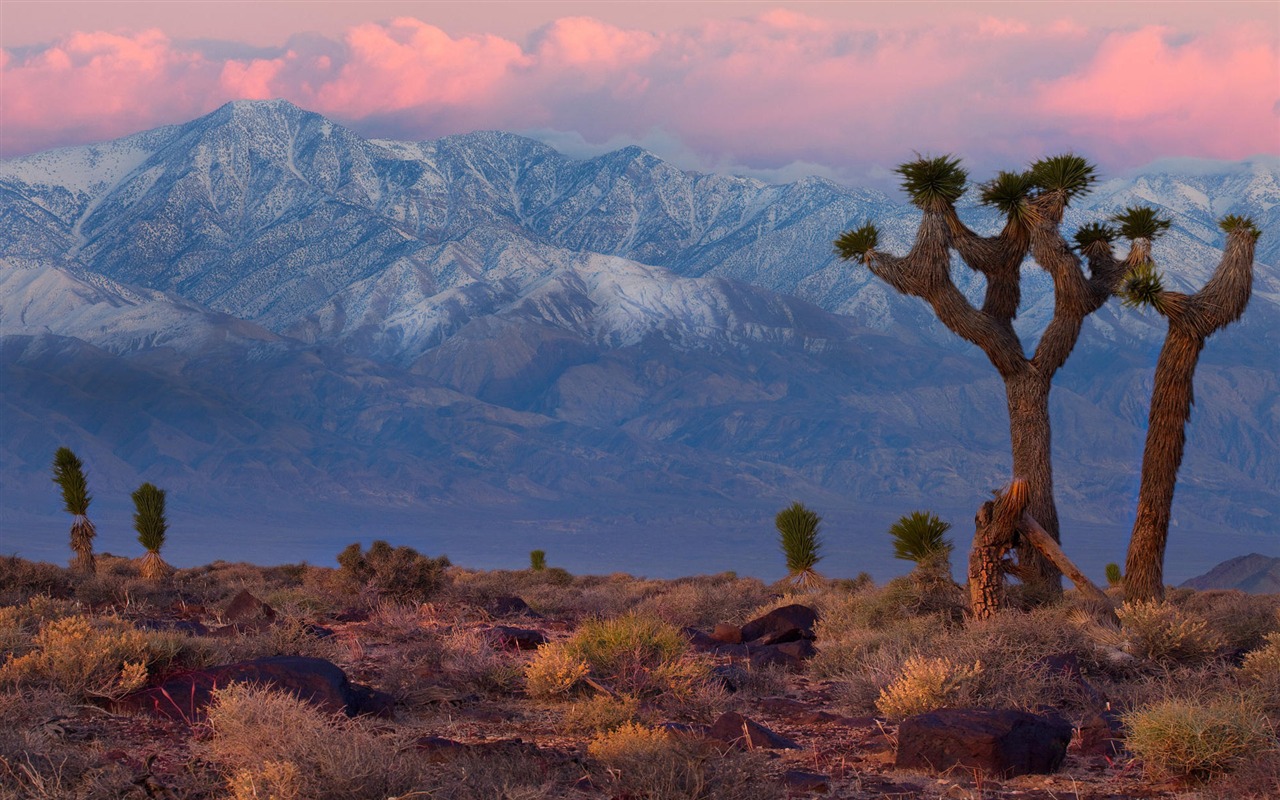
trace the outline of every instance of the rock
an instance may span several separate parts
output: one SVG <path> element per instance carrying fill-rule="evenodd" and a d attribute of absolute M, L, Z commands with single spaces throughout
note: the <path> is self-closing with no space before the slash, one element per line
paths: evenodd
<path fill-rule="evenodd" d="M 783 666 L 787 671 L 797 672 L 804 669 L 806 661 L 815 655 L 816 649 L 810 640 L 801 639 L 780 644 L 761 646 L 750 645 L 749 654 L 752 666 L 759 668 L 776 665 Z"/>
<path fill-rule="evenodd" d="M 292 694 L 329 712 L 343 712 L 350 716 L 365 714 L 387 715 L 394 704 L 390 696 L 367 687 L 351 683 L 340 667 L 324 659 L 295 656 L 278 656 L 213 667 L 172 676 L 160 683 L 129 694 L 114 703 L 115 710 L 145 712 L 169 718 L 195 722 L 203 719 L 214 688 L 237 682 L 261 684 Z"/>
<path fill-rule="evenodd" d="M 521 650 L 534 650 L 549 641 L 546 634 L 538 630 L 506 626 L 493 626 L 488 631 L 489 635 L 499 641 L 504 648 Z"/>
<path fill-rule="evenodd" d="M 718 623 L 711 634 L 711 638 L 719 642 L 729 644 L 739 644 L 743 642 L 741 628 L 732 624 L 724 623 Z"/>
<path fill-rule="evenodd" d="M 490 614 L 496 617 L 517 616 L 525 616 L 533 618 L 541 618 L 541 615 L 536 612 L 521 598 L 517 596 L 499 596 L 494 598 L 487 604 L 486 609 Z"/>
<path fill-rule="evenodd" d="M 1083 721 L 1079 729 L 1079 750 L 1082 755 L 1092 755 L 1112 758 L 1123 753 L 1124 728 L 1119 714 L 1108 710 L 1099 713 Z"/>
<path fill-rule="evenodd" d="M 796 743 L 737 713 L 729 711 L 722 714 L 707 731 L 707 737 L 733 745 L 742 749 L 800 749 Z"/>
<path fill-rule="evenodd" d="M 826 793 L 830 789 L 829 776 L 797 770 L 789 770 L 783 774 L 783 783 L 789 791 Z"/>
<path fill-rule="evenodd" d="M 270 623 L 274 622 L 277 616 L 275 610 L 247 590 L 241 590 L 230 602 L 222 614 L 223 620 L 228 623 L 250 624 L 263 622 Z"/>
<path fill-rule="evenodd" d="M 1071 725 L 1062 719 L 1013 710 L 971 709 L 941 709 L 905 719 L 899 726 L 895 768 L 942 772 L 957 767 L 980 770 L 991 777 L 1008 777 L 1025 774 L 1044 774 L 1053 772 L 1060 768 L 1072 735 Z"/>
<path fill-rule="evenodd" d="M 813 639 L 813 625 L 818 621 L 818 613 L 805 605 L 794 604 L 778 608 L 742 626 L 741 631 L 742 641 L 750 643 L 771 636 L 771 641 L 765 643 L 770 644 L 802 638 Z M 794 635 L 794 639 L 784 638 Z"/>

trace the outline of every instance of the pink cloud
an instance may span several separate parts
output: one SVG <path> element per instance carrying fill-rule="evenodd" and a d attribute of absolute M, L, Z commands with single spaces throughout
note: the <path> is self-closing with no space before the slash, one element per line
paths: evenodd
<path fill-rule="evenodd" d="M 1167 28 L 1151 27 L 1108 36 L 1085 69 L 1039 86 L 1038 110 L 1060 118 L 1078 135 L 1094 139 L 1103 138 L 1128 145 L 1177 150 L 1197 149 L 1201 154 L 1230 159 L 1275 150 L 1280 140 L 1280 120 L 1276 115 L 1280 94 L 1280 52 L 1273 37 L 1257 30 L 1229 29 L 1177 45 Z"/>
<path fill-rule="evenodd" d="M 1279 48 L 1275 32 L 1216 28 L 1177 39 L 1158 27 L 1113 32 L 1066 19 L 1032 22 L 973 16 L 954 22 L 878 28 L 864 20 L 835 22 L 777 9 L 751 18 L 716 20 L 677 30 L 637 30 L 583 17 L 562 18 L 543 27 L 525 45 L 494 35 L 455 35 L 412 17 L 349 27 L 340 38 L 298 41 L 265 58 L 232 58 L 173 41 L 160 31 L 73 34 L 35 53 L 0 52 L 4 155 L 13 155 L 57 144 L 98 140 L 196 116 L 230 99 L 281 97 L 338 119 L 369 135 L 420 140 L 480 128 L 569 131 L 586 142 L 669 141 L 684 152 L 684 163 L 769 169 L 803 161 L 849 175 L 896 162 L 915 150 L 963 153 L 980 169 L 1015 166 L 1049 151 L 1077 149 L 1118 168 L 1163 155 L 1238 157 L 1276 149 Z"/>

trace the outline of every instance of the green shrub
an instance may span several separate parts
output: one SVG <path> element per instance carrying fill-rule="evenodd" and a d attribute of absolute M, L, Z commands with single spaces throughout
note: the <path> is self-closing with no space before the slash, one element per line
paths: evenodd
<path fill-rule="evenodd" d="M 928 511 L 914 511 L 902 517 L 890 527 L 889 532 L 893 540 L 895 558 L 912 561 L 918 564 L 930 559 L 939 558 L 948 558 L 954 546 L 944 537 L 951 525 Z"/>
<path fill-rule="evenodd" d="M 699 665 L 683 662 L 688 646 L 687 640 L 677 628 L 652 617 L 629 614 L 620 617 L 585 621 L 565 644 L 566 651 L 586 663 L 595 677 L 620 693 L 641 697 L 669 693 L 677 695 L 689 691 L 693 683 L 706 673 Z"/>
<path fill-rule="evenodd" d="M 1209 701 L 1170 699 L 1127 714 L 1123 718 L 1127 731 L 1126 744 L 1141 760 L 1147 772 L 1154 777 L 1201 781 L 1230 772 L 1243 760 L 1273 744 L 1273 733 L 1265 717 L 1257 706 L 1247 700 L 1223 699 Z"/>
<path fill-rule="evenodd" d="M 1110 586 L 1119 586 L 1123 580 L 1123 575 L 1121 567 L 1116 563 L 1108 563 L 1105 568 L 1105 576 L 1107 581 Z"/>
<path fill-rule="evenodd" d="M 148 678 L 147 665 L 157 660 L 157 654 L 150 651 L 148 635 L 115 618 L 72 615 L 49 621 L 34 637 L 31 651 L 10 659 L 0 666 L 0 685 L 20 685 L 51 686 L 78 697 L 115 697 L 141 687 Z"/>
<path fill-rule="evenodd" d="M 655 800 L 771 800 L 784 796 L 780 783 L 769 779 L 762 758 L 756 753 L 718 752 L 705 742 L 632 723 L 628 723 L 595 737 L 588 746 L 588 755 L 604 769 L 598 780 L 610 788 L 609 796 Z"/>
<path fill-rule="evenodd" d="M 567 650 L 563 643 L 552 643 L 539 648 L 532 659 L 525 667 L 526 691 L 530 697 L 543 700 L 558 700 L 567 698 L 579 689 L 590 670 L 589 666 L 583 658 Z"/>
<path fill-rule="evenodd" d="M 546 552 L 540 549 L 535 549 L 530 552 L 530 568 L 532 571 L 539 572 L 547 569 Z"/>
<path fill-rule="evenodd" d="M 640 705 L 638 699 L 624 696 L 612 697 L 601 693 L 570 705 L 565 711 L 563 721 L 566 734 L 579 735 L 583 732 L 602 733 L 614 730 L 626 724 L 636 722 L 640 716 Z"/>
<path fill-rule="evenodd" d="M 367 587 L 397 599 L 424 601 L 441 588 L 445 581 L 445 570 L 451 565 L 447 557 L 432 558 L 424 556 L 408 546 L 392 548 L 385 540 L 375 540 L 367 552 L 363 552 L 359 543 L 352 543 L 338 555 L 340 571 L 351 587 L 358 589 Z"/>

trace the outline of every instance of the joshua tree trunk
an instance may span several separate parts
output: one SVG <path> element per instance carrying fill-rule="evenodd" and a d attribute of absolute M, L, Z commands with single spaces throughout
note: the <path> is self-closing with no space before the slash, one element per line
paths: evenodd
<path fill-rule="evenodd" d="M 1228 232 L 1227 248 L 1219 267 L 1199 293 L 1189 296 L 1161 289 L 1157 277 L 1148 294 L 1135 300 L 1150 304 L 1168 319 L 1168 332 L 1156 366 L 1136 516 L 1127 554 L 1124 587 L 1128 600 L 1161 600 L 1164 596 L 1163 567 L 1176 481 L 1185 449 L 1185 429 L 1192 410 L 1194 372 L 1208 336 L 1239 318 L 1250 300 L 1254 249 L 1258 233 L 1250 222 L 1231 217 L 1222 224 Z M 1146 243 L 1135 242 L 1135 249 L 1146 250 Z"/>
<path fill-rule="evenodd" d="M 84 515 L 77 515 L 73 518 L 73 522 L 70 532 L 71 548 L 74 554 L 72 562 L 72 568 L 85 574 L 91 575 L 96 574 L 96 559 L 93 548 L 93 540 L 96 535 L 96 529 L 92 522 Z"/>
<path fill-rule="evenodd" d="M 963 194 L 967 177 L 954 158 L 922 159 L 899 167 L 905 187 L 924 214 L 911 251 L 901 258 L 875 250 L 879 234 L 871 224 L 847 233 L 836 241 L 837 251 L 846 259 L 857 259 L 898 292 L 925 299 L 944 326 L 983 350 L 1006 384 L 1014 474 L 1027 481 L 1031 512 L 1055 541 L 1059 539 L 1059 523 L 1054 498 L 1048 401 L 1052 380 L 1074 349 L 1084 319 L 1114 295 L 1126 270 L 1112 258 L 1109 246 L 1081 245 L 1089 266 L 1088 274 L 1061 234 L 1062 216 L 1071 198 L 1087 190 L 1093 179 L 1093 168 L 1076 156 L 1061 156 L 1040 161 L 1026 174 L 1004 173 L 983 188 L 983 202 L 998 207 L 1008 218 L 1003 230 L 996 237 L 981 237 L 963 225 L 953 204 Z M 1020 298 L 1021 265 L 1028 254 L 1054 279 L 1055 312 L 1030 358 L 1012 325 Z M 1037 549 L 1019 543 L 1020 573 L 1037 594 L 1050 597 L 1061 593 L 1061 574 Z M 950 275 L 951 251 L 987 280 L 982 308 L 976 308 L 957 288 Z"/>

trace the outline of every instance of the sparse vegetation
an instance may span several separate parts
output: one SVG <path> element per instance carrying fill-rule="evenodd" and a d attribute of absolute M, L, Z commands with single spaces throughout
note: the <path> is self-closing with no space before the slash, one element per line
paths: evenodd
<path fill-rule="evenodd" d="M 145 580 L 136 561 L 99 553 L 97 575 L 10 559 L 0 563 L 11 600 L 0 614 L 0 800 L 34 797 L 128 798 L 145 774 L 154 793 L 204 800 L 328 797 L 554 798 L 567 796 L 747 800 L 784 797 L 783 771 L 799 770 L 826 775 L 832 796 L 878 796 L 877 781 L 892 778 L 893 792 L 937 800 L 970 791 L 957 778 L 883 772 L 898 718 L 945 705 L 1041 710 L 1048 705 L 1078 724 L 1110 701 L 1136 731 L 1152 731 L 1138 770 L 1068 756 L 1067 776 L 1084 794 L 1141 796 L 1153 780 L 1207 780 L 1206 797 L 1267 797 L 1272 726 L 1280 715 L 1280 598 L 1175 590 L 1167 603 L 1126 605 L 1116 626 L 1071 592 L 1057 603 L 1028 610 L 1005 609 L 982 621 L 965 616 L 963 592 L 950 578 L 922 567 L 879 587 L 866 577 L 777 594 L 757 580 L 727 574 L 667 580 L 582 575 L 561 584 L 531 570 L 486 573 L 451 567 L 428 601 L 396 597 L 369 584 L 355 588 L 346 569 L 292 565 L 269 567 L 222 563 L 177 570 L 163 583 Z M 187 670 L 277 654 L 327 658 L 358 683 L 389 694 L 396 701 L 393 718 L 336 717 L 288 694 L 262 686 L 220 685 L 208 722 L 153 720 L 148 714 L 112 710 L 123 692 Z M 756 664 L 735 644 L 719 654 L 697 649 L 681 626 L 729 629 L 796 602 L 816 610 L 816 656 L 796 667 Z M 700 732 L 730 709 L 800 743 L 798 751 L 737 750 Z M 222 614 L 241 588 L 272 604 L 276 617 L 265 625 L 230 626 Z M 533 650 L 518 650 L 499 634 L 503 626 L 536 626 L 551 640 Z M 546 615 L 494 618 L 493 600 L 517 595 Z M 805 717 L 819 711 L 883 719 L 866 727 Z M 1176 744 L 1196 724 L 1209 731 L 1195 741 L 1196 753 Z M 1012 780 L 992 799 L 1040 785 Z M 1196 697 L 1181 721 L 1167 707 Z M 1252 742 L 1249 755 L 1232 755 L 1235 741 Z M 131 753 L 157 754 L 150 766 Z"/>
<path fill-rule="evenodd" d="M 451 565 L 447 557 L 430 558 L 407 546 L 393 547 L 384 540 L 374 540 L 366 553 L 358 543 L 351 544 L 338 555 L 339 570 L 351 589 L 357 590 L 368 589 L 377 594 L 401 600 L 425 601 L 443 586 L 446 580 L 445 569 Z"/>

